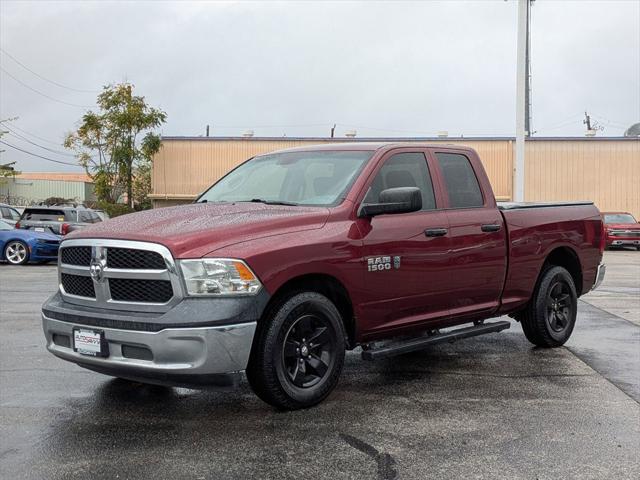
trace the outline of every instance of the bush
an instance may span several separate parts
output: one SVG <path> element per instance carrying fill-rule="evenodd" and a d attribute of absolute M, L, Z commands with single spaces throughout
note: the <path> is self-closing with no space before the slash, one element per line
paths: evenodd
<path fill-rule="evenodd" d="M 134 210 L 129 205 L 125 204 L 117 204 L 105 202 L 98 202 L 95 208 L 103 210 L 112 218 L 134 212 Z"/>

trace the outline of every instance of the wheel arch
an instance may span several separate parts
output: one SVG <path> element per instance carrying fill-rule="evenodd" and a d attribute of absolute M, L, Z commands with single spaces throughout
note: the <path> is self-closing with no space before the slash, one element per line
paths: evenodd
<path fill-rule="evenodd" d="M 547 255 L 538 276 L 538 281 L 536 284 L 536 288 L 545 270 L 552 266 L 559 266 L 565 268 L 569 273 L 573 279 L 578 297 L 582 295 L 583 283 L 583 279 L 582 266 L 578 255 L 574 249 L 568 246 L 559 246 L 550 251 Z"/>
<path fill-rule="evenodd" d="M 272 295 L 262 314 L 262 318 L 268 316 L 274 306 L 278 304 L 281 300 L 299 292 L 308 291 L 315 292 L 323 295 L 333 302 L 341 315 L 347 335 L 347 344 L 350 349 L 354 348 L 356 344 L 356 326 L 355 315 L 353 305 L 348 291 L 344 285 L 339 279 L 332 275 L 324 273 L 307 273 L 292 278 L 280 285 Z"/>

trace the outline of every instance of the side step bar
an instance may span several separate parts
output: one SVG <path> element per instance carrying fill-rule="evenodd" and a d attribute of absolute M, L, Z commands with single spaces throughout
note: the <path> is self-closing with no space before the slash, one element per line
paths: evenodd
<path fill-rule="evenodd" d="M 379 347 L 363 350 L 362 357 L 365 360 L 373 360 L 416 351 L 432 345 L 443 343 L 452 343 L 458 340 L 494 332 L 498 332 L 510 328 L 512 322 L 506 321 L 499 321 L 497 322 L 480 324 L 433 335 L 392 342 Z"/>

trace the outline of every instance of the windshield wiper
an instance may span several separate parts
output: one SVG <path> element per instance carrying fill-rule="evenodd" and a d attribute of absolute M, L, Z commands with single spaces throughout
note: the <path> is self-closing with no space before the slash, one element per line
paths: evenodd
<path fill-rule="evenodd" d="M 238 201 L 239 202 L 246 202 L 261 203 L 269 205 L 277 205 L 294 206 L 298 206 L 299 204 L 291 202 L 282 201 L 274 200 L 269 200 L 257 198 L 255 198 L 250 200 Z"/>

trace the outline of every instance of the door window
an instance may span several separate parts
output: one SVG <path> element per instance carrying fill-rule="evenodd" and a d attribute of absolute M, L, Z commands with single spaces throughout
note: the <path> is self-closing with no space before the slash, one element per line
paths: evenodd
<path fill-rule="evenodd" d="M 422 210 L 432 210 L 436 209 L 434 192 L 431 178 L 424 153 L 398 153 L 387 159 L 382 167 L 378 172 L 375 177 L 364 200 L 365 203 L 377 203 L 381 192 L 386 189 L 401 187 L 416 187 L 420 189 L 422 196 Z"/>
<path fill-rule="evenodd" d="M 451 208 L 461 208 L 480 207 L 484 205 L 483 198 L 479 184 L 472 167 L 467 157 L 461 154 L 445 153 L 436 153 L 436 157 L 439 163 L 449 197 L 449 203 Z"/>
<path fill-rule="evenodd" d="M 94 223 L 90 213 L 89 211 L 79 211 L 78 214 L 78 221 L 82 223 Z"/>

